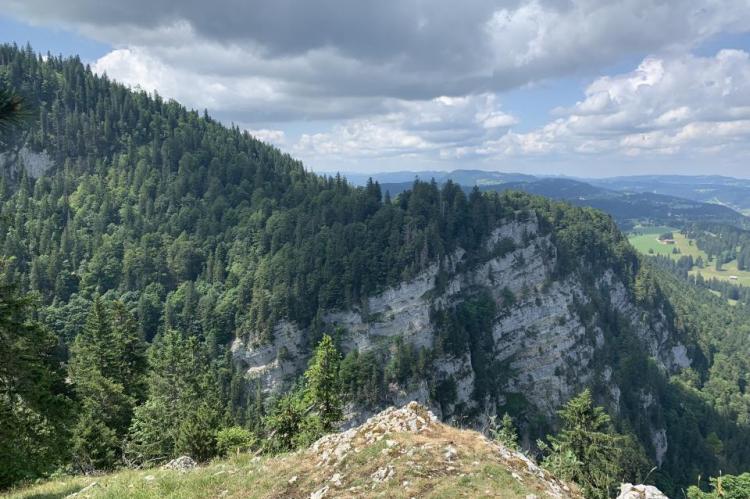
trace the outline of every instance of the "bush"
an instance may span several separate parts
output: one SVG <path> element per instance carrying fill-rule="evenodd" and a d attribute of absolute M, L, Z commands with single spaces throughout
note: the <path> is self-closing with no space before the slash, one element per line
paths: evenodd
<path fill-rule="evenodd" d="M 237 453 L 249 451 L 256 443 L 256 438 L 250 431 L 242 427 L 235 426 L 222 429 L 217 434 L 216 438 L 218 450 L 221 455 L 227 455 L 231 453 Z"/>

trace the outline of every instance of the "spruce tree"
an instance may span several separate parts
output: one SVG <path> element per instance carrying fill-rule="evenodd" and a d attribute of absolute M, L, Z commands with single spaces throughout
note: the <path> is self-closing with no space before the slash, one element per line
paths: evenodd
<path fill-rule="evenodd" d="M 492 416 L 490 432 L 494 440 L 498 441 L 507 447 L 513 450 L 518 450 L 518 436 L 517 431 L 509 414 L 505 413 L 503 416 L 499 425 L 497 425 L 495 416 Z"/>
<path fill-rule="evenodd" d="M 594 407 L 590 391 L 587 389 L 569 401 L 565 405 L 558 413 L 562 423 L 561 431 L 555 436 L 548 436 L 549 446 L 543 443 L 539 446 L 548 452 L 542 463 L 560 478 L 571 480 L 579 484 L 587 498 L 599 498 L 606 499 L 622 477 L 621 454 L 624 442 L 623 437 L 612 433 L 610 426 L 610 418 L 601 407 Z"/>
<path fill-rule="evenodd" d="M 194 337 L 185 338 L 179 331 L 168 330 L 152 345 L 149 357 L 148 400 L 136 409 L 130 430 L 127 448 L 127 459 L 140 463 L 166 460 L 185 453 L 198 460 L 206 460 L 216 455 L 216 433 L 221 428 L 224 411 L 224 402 L 221 396 L 215 365 L 209 358 L 205 344 Z"/>
<path fill-rule="evenodd" d="M 5 273 L 5 262 L 0 261 L 0 490 L 19 480 L 32 478 L 50 471 L 67 458 L 67 425 L 69 421 L 71 407 L 56 351 L 58 343 L 55 337 L 32 317 L 34 301 L 31 297 L 20 294 L 14 284 L 7 284 L 9 278 Z"/>
<path fill-rule="evenodd" d="M 82 470 L 105 469 L 115 466 L 122 455 L 122 445 L 131 421 L 135 406 L 144 399 L 145 346 L 138 334 L 137 325 L 121 304 L 106 305 L 99 297 L 93 303 L 84 327 L 76 338 L 71 350 L 71 359 L 69 365 L 69 376 L 80 404 L 79 419 L 73 430 L 72 450 L 75 464 Z"/>
<path fill-rule="evenodd" d="M 328 335 L 324 335 L 316 349 L 307 371 L 304 374 L 306 382 L 305 391 L 305 400 L 312 409 L 313 413 L 318 416 L 321 432 L 326 433 L 334 430 L 343 417 L 343 410 L 342 389 L 340 375 L 341 356 L 336 347 L 332 338 Z"/>

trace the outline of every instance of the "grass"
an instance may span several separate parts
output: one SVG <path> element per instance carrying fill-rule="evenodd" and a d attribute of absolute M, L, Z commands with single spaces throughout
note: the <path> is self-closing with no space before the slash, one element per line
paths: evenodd
<path fill-rule="evenodd" d="M 549 485 L 554 480 L 547 472 L 531 471 L 523 460 L 514 455 L 502 454 L 499 447 L 476 432 L 457 429 L 435 422 L 428 431 L 417 433 L 389 433 L 383 440 L 368 444 L 361 439 L 353 443 L 353 447 L 338 464 L 323 464 L 322 457 L 308 450 L 274 457 L 256 457 L 241 455 L 208 464 L 187 472 L 157 469 L 127 470 L 100 476 L 71 476 L 12 491 L 3 497 L 18 499 L 45 499 L 62 498 L 95 482 L 99 485 L 76 497 L 117 498 L 127 497 L 140 498 L 306 498 L 325 486 L 330 487 L 324 497 L 368 497 L 401 498 L 419 497 L 446 498 L 464 497 L 525 498 L 529 495 L 546 498 Z M 372 474 L 385 467 L 393 467 L 393 474 L 388 480 L 373 481 Z M 445 454 L 447 446 L 453 446 L 458 452 L 449 461 Z M 568 489 L 567 497 L 580 498 L 575 489 Z"/>
<path fill-rule="evenodd" d="M 694 260 L 700 257 L 707 263 L 709 258 L 706 253 L 698 249 L 694 241 L 687 238 L 676 229 L 669 227 L 653 227 L 637 226 L 631 233 L 629 240 L 635 249 L 644 254 L 667 256 L 675 260 L 683 256 L 692 256 Z M 715 278 L 741 285 L 750 286 L 750 272 L 737 270 L 737 260 L 722 265 L 722 270 L 717 271 L 713 262 L 709 263 L 703 268 L 694 267 L 689 273 L 694 276 L 699 273 L 706 279 Z M 658 241 L 658 236 L 666 232 L 673 232 L 675 245 L 664 244 Z M 678 249 L 680 253 L 673 253 L 674 248 Z M 736 280 L 729 278 L 736 275 Z"/>

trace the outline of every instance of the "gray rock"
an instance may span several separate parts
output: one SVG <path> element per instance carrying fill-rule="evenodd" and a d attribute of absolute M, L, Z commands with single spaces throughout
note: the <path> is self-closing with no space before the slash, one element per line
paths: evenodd
<path fill-rule="evenodd" d="M 197 467 L 197 463 L 193 459 L 188 456 L 181 456 L 171 461 L 162 467 L 165 469 L 174 470 L 184 472 L 191 470 Z"/>
<path fill-rule="evenodd" d="M 616 499 L 670 499 L 665 495 L 659 489 L 653 486 L 640 484 L 639 485 L 635 485 L 629 483 L 621 484 L 620 493 Z"/>

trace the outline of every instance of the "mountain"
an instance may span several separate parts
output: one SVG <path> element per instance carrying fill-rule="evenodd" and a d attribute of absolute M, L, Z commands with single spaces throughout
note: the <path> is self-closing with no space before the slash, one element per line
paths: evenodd
<path fill-rule="evenodd" d="M 684 198 L 647 192 L 619 192 L 576 180 L 553 178 L 543 178 L 531 182 L 517 183 L 509 183 L 498 186 L 485 186 L 481 190 L 519 190 L 569 202 L 581 206 L 589 206 L 603 211 L 613 216 L 622 229 L 628 229 L 635 224 L 644 222 L 656 225 L 683 226 L 690 223 L 707 222 L 717 222 L 740 227 L 750 227 L 750 219 L 728 207 L 711 203 L 694 201 Z"/>
<path fill-rule="evenodd" d="M 524 447 L 540 453 L 537 442 L 561 427 L 556 409 L 586 387 L 613 418 L 612 428 L 636 443 L 621 466 L 623 476 L 644 477 L 654 462 L 659 469 L 648 476 L 670 494 L 705 477 L 750 468 L 749 400 L 745 392 L 750 324 L 745 308 L 731 309 L 641 259 L 607 214 L 521 192 L 468 192 L 453 182 L 418 182 L 391 199 L 375 181 L 356 188 L 341 177 L 322 177 L 306 171 L 298 161 L 234 127 L 229 129 L 207 116 L 96 76 L 76 58 L 41 57 L 12 46 L 0 46 L 0 82 L 17 90 L 35 110 L 35 118 L 6 137 L 0 211 L 4 282 L 12 283 L 35 305 L 23 322 L 52 333 L 59 343 L 47 345 L 45 356 L 52 369 L 65 369 L 67 383 L 43 393 L 72 406 L 60 431 L 52 431 L 48 413 L 37 411 L 21 389 L 1 401 L 14 424 L 0 427 L 2 485 L 48 473 L 63 465 L 84 472 L 130 464 L 146 465 L 187 452 L 206 461 L 217 454 L 221 436 L 251 433 L 267 452 L 288 450 L 319 435 L 338 415 L 335 400 L 346 401 L 344 424 L 353 424 L 391 404 L 419 400 L 445 421 L 481 429 L 492 415 L 507 413 L 516 420 Z M 37 386 L 37 370 L 15 373 L 11 388 Z M 555 187 L 572 196 L 589 187 L 569 183 Z M 14 338 L 18 331 L 0 320 L 0 331 Z M 320 344 L 336 350 L 320 361 Z M 34 435 L 54 435 L 55 446 Z"/>
<path fill-rule="evenodd" d="M 400 184 L 404 183 L 410 185 L 417 179 L 428 182 L 433 179 L 439 183 L 443 183 L 449 180 L 464 186 L 502 184 L 508 182 L 520 182 L 533 181 L 537 178 L 527 174 L 507 172 L 476 170 L 456 170 L 448 172 L 440 171 L 408 171 L 386 172 L 372 174 L 346 173 L 346 179 L 355 185 L 365 185 L 367 181 L 371 177 L 382 184 Z"/>
<path fill-rule="evenodd" d="M 444 183 L 448 179 L 461 185 L 468 194 L 475 186 L 484 192 L 491 191 L 500 192 L 516 190 L 569 202 L 576 205 L 597 208 L 613 216 L 622 230 L 627 230 L 640 223 L 681 227 L 691 223 L 721 223 L 743 228 L 750 227 L 750 220 L 730 207 L 708 202 L 695 201 L 682 197 L 644 192 L 619 191 L 582 181 L 565 178 L 547 177 L 538 178 L 529 176 L 522 180 L 514 180 L 514 174 L 507 174 L 506 181 L 493 183 L 485 177 L 460 175 L 454 172 L 433 177 L 437 183 Z M 381 182 L 381 189 L 393 196 L 410 189 L 414 181 L 403 182 Z M 374 176 L 379 181 L 381 176 Z"/>
<path fill-rule="evenodd" d="M 601 179 L 588 179 L 590 183 L 610 189 L 622 191 L 659 194 L 679 197 L 696 201 L 724 205 L 746 214 L 750 211 L 750 180 L 711 175 L 705 176 L 657 175 L 647 175 L 645 176 L 617 177 Z"/>

